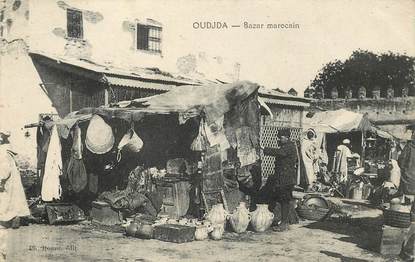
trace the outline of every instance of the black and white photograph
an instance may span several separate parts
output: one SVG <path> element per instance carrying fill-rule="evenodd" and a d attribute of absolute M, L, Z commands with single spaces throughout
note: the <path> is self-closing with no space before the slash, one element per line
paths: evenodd
<path fill-rule="evenodd" d="M 213 0 L 0 0 L 0 262 L 86 261 L 163 262 L 223 261 L 398 262 L 415 261 L 415 0 Z"/>

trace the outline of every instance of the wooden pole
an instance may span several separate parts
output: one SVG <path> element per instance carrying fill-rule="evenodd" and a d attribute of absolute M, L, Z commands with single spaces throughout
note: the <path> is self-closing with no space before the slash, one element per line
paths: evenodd
<path fill-rule="evenodd" d="M 361 139 L 362 139 L 361 143 L 362 147 L 362 151 L 360 165 L 361 167 L 365 165 L 363 165 L 365 158 L 365 144 L 366 146 L 365 138 L 366 136 L 365 131 L 361 131 L 362 134 Z"/>

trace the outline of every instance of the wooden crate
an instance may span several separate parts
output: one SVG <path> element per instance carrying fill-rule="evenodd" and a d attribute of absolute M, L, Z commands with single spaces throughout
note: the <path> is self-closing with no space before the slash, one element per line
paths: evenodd
<path fill-rule="evenodd" d="M 160 213 L 162 215 L 167 215 L 173 218 L 179 218 L 183 216 L 187 213 L 189 207 L 190 201 L 189 193 L 190 185 L 188 181 L 178 181 L 176 182 L 162 182 L 157 184 L 157 188 L 158 192 L 162 195 L 162 205 Z"/>
<path fill-rule="evenodd" d="M 103 225 L 114 225 L 121 224 L 122 220 L 122 215 L 118 212 L 117 211 L 112 209 L 108 203 L 99 201 L 95 201 L 93 202 L 92 203 L 92 208 L 90 214 L 93 223 L 94 222 L 99 223 Z"/>
<path fill-rule="evenodd" d="M 196 228 L 194 227 L 187 226 L 174 224 L 166 224 L 162 225 L 156 226 L 154 228 L 154 238 L 163 241 L 178 243 L 181 243 L 193 241 L 194 239 L 195 232 Z"/>
<path fill-rule="evenodd" d="M 81 221 L 85 219 L 85 215 L 83 211 L 78 207 L 76 205 L 64 203 L 60 203 L 58 204 L 47 204 L 46 206 L 46 210 L 48 218 L 50 224 L 55 224 L 77 222 Z"/>
<path fill-rule="evenodd" d="M 384 225 L 383 224 L 382 228 L 380 244 L 379 248 L 379 252 L 383 255 L 399 255 L 401 251 L 403 242 L 405 241 L 409 228 L 401 228 Z"/>

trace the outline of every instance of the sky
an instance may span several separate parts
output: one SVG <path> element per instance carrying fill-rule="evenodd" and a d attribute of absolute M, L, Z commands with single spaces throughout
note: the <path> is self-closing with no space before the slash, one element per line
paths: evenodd
<path fill-rule="evenodd" d="M 230 64 L 237 62 L 241 64 L 240 79 L 253 81 L 270 88 L 279 88 L 283 90 L 294 88 L 301 93 L 310 83 L 325 63 L 336 59 L 345 60 L 355 49 L 366 49 L 375 53 L 391 51 L 415 56 L 415 1 L 399 0 L 371 0 L 361 1 L 355 0 L 267 1 L 192 1 L 188 0 L 166 1 L 145 1 L 124 0 L 119 10 L 136 10 L 163 23 L 163 52 L 167 69 L 174 71 L 178 57 L 193 53 L 204 52 L 210 56 L 221 56 Z M 244 29 L 243 22 L 264 24 L 295 23 L 299 25 L 299 29 Z M 226 23 L 229 29 L 193 29 L 194 22 L 208 22 Z M 241 27 L 231 27 L 231 25 L 241 25 Z M 218 68 L 204 70 L 222 70 Z"/>

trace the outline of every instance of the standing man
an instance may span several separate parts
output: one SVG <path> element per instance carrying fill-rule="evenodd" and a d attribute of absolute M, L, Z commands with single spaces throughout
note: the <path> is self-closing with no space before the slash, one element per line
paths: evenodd
<path fill-rule="evenodd" d="M 411 140 L 409 140 L 403 149 L 398 159 L 398 163 L 401 170 L 401 182 L 400 184 L 403 194 L 408 195 L 415 195 L 415 130 L 413 130 Z"/>
<path fill-rule="evenodd" d="M 275 156 L 275 168 L 274 175 L 269 178 L 274 188 L 275 199 L 281 206 L 281 224 L 273 228 L 276 231 L 285 231 L 289 229 L 289 220 L 290 202 L 293 198 L 292 194 L 294 187 L 297 183 L 297 168 L 296 166 L 298 162 L 297 149 L 295 143 L 289 140 L 290 134 L 289 129 L 283 129 L 278 131 L 277 138 L 278 136 L 281 147 L 277 148 L 273 148 L 267 147 L 263 148 L 264 155 Z"/>
<path fill-rule="evenodd" d="M 345 138 L 342 142 L 342 144 L 338 146 L 336 151 L 335 154 L 333 166 L 333 171 L 334 171 L 340 175 L 339 178 L 339 182 L 341 183 L 345 183 L 347 182 L 348 172 L 348 162 L 347 158 L 348 158 L 352 157 L 352 153 L 350 149 L 349 148 L 350 144 L 350 140 Z"/>
<path fill-rule="evenodd" d="M 10 132 L 0 130 L 0 229 L 9 227 L 18 228 L 20 225 L 20 217 L 30 216 L 30 214 L 21 180 L 20 174 L 15 162 L 14 156 L 15 154 L 10 150 L 8 137 L 10 136 Z"/>

